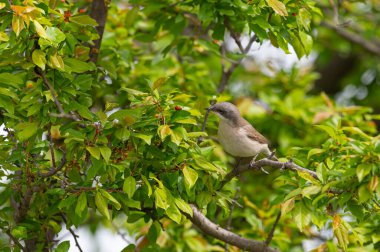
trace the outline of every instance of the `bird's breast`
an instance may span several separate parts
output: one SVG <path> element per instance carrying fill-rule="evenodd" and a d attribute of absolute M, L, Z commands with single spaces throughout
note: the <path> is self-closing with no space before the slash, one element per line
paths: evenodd
<path fill-rule="evenodd" d="M 238 127 L 234 127 L 228 123 L 220 120 L 218 131 L 218 139 L 220 143 L 223 147 L 226 152 L 236 157 L 251 157 L 256 155 L 261 152 L 263 152 L 268 148 L 268 144 L 262 144 L 249 138 L 246 132 L 243 128 Z"/>

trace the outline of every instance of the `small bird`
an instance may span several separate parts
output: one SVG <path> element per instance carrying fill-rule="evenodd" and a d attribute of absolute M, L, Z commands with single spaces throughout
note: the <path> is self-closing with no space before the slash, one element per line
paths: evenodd
<path fill-rule="evenodd" d="M 261 153 L 272 159 L 278 160 L 276 159 L 268 146 L 268 140 L 262 135 L 246 120 L 241 116 L 237 107 L 231 103 L 227 102 L 220 102 L 222 103 L 217 103 L 209 107 L 208 109 L 215 113 L 220 119 L 218 130 L 218 139 L 226 152 L 237 158 L 252 157 L 256 159 Z"/>

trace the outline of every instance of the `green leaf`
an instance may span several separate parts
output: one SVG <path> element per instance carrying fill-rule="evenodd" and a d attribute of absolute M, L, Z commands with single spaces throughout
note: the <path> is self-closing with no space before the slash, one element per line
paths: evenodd
<path fill-rule="evenodd" d="M 213 164 L 207 161 L 204 157 L 199 156 L 194 159 L 197 166 L 195 167 L 198 167 L 202 169 L 203 170 L 214 172 L 217 172 L 218 170 Z"/>
<path fill-rule="evenodd" d="M 198 173 L 193 169 L 189 167 L 185 166 L 182 170 L 185 179 L 185 183 L 188 187 L 188 189 L 191 189 L 195 184 L 198 178 Z"/>
<path fill-rule="evenodd" d="M 38 49 L 37 49 L 33 51 L 32 56 L 32 60 L 34 64 L 35 64 L 43 70 L 45 70 L 45 66 L 47 61 L 46 60 L 46 56 L 44 52 Z"/>
<path fill-rule="evenodd" d="M 331 138 L 335 139 L 336 137 L 336 132 L 334 128 L 330 126 L 324 125 L 314 125 L 318 128 L 321 129 L 327 133 Z"/>
<path fill-rule="evenodd" d="M 99 147 L 93 147 L 87 146 L 86 148 L 91 155 L 92 156 L 96 159 L 99 160 L 100 158 L 100 151 Z"/>
<path fill-rule="evenodd" d="M 299 33 L 300 39 L 305 51 L 306 55 L 308 55 L 310 54 L 313 47 L 313 40 L 311 36 L 301 31 Z"/>
<path fill-rule="evenodd" d="M 308 30 L 309 32 L 311 19 L 311 14 L 309 12 L 306 8 L 302 8 L 299 10 L 298 17 L 297 21 L 300 21 L 301 24 L 307 32 Z"/>
<path fill-rule="evenodd" d="M 87 200 L 86 193 L 84 192 L 82 192 L 79 197 L 77 203 L 75 210 L 75 212 L 78 216 L 82 216 L 82 214 L 85 210 L 87 207 Z"/>
<path fill-rule="evenodd" d="M 141 177 L 144 183 L 147 187 L 148 191 L 148 196 L 149 198 L 152 194 L 152 188 L 149 182 L 145 176 L 143 175 L 141 175 Z"/>
<path fill-rule="evenodd" d="M 155 81 L 154 82 L 152 86 L 152 90 L 154 90 L 162 86 L 168 79 L 168 77 L 162 77 L 160 78 Z"/>
<path fill-rule="evenodd" d="M 121 205 L 110 193 L 103 189 L 99 189 L 99 191 L 103 197 L 109 200 L 114 207 L 118 210 L 120 210 L 121 206 Z"/>
<path fill-rule="evenodd" d="M 186 202 L 182 199 L 178 197 L 174 198 L 174 201 L 177 207 L 182 211 L 190 215 L 191 216 L 193 216 L 193 212 L 192 209 L 187 202 Z"/>
<path fill-rule="evenodd" d="M 95 204 L 99 212 L 105 217 L 109 220 L 110 220 L 110 214 L 108 210 L 108 206 L 107 203 L 100 192 L 98 191 L 95 196 Z"/>
<path fill-rule="evenodd" d="M 0 73 L 0 83 L 2 83 L 10 85 L 17 88 L 24 83 L 23 79 L 20 76 L 20 75 L 3 72 L 5 73 Z"/>
<path fill-rule="evenodd" d="M 136 181 L 134 177 L 130 176 L 126 178 L 123 185 L 123 191 L 127 194 L 130 199 L 132 198 L 136 190 Z"/>
<path fill-rule="evenodd" d="M 130 132 L 127 128 L 123 127 L 123 128 L 118 129 L 115 131 L 115 135 L 119 140 L 124 141 L 128 140 L 130 136 Z"/>
<path fill-rule="evenodd" d="M 156 208 L 161 208 L 165 210 L 169 208 L 168 198 L 166 192 L 166 190 L 158 187 L 156 187 L 154 193 Z"/>
<path fill-rule="evenodd" d="M 107 163 L 108 163 L 111 156 L 112 152 L 110 148 L 105 146 L 100 146 L 102 147 L 99 147 L 100 152 L 102 156 L 106 162 Z"/>
<path fill-rule="evenodd" d="M 368 189 L 366 184 L 362 185 L 361 185 L 358 191 L 358 193 L 359 203 L 363 203 L 368 201 L 368 199 L 369 201 L 372 195 L 371 193 Z"/>
<path fill-rule="evenodd" d="M 372 164 L 365 163 L 361 163 L 363 164 L 358 165 L 356 169 L 356 174 L 358 178 L 358 180 L 360 183 L 363 179 L 365 177 L 371 172 L 372 168 Z"/>
<path fill-rule="evenodd" d="M 319 193 L 321 191 L 321 187 L 316 185 L 313 185 L 302 189 L 302 193 L 303 197 L 311 198 L 308 196 L 313 195 Z"/>
<path fill-rule="evenodd" d="M 18 95 L 10 90 L 10 89 L 0 87 L 0 94 L 13 98 L 14 100 L 18 100 Z"/>
<path fill-rule="evenodd" d="M 266 0 L 267 3 L 275 12 L 276 13 L 281 16 L 288 16 L 288 14 L 285 5 L 281 2 L 277 0 Z"/>
<path fill-rule="evenodd" d="M 181 220 L 182 216 L 181 212 L 179 210 L 176 205 L 172 203 L 173 204 L 170 204 L 168 208 L 167 208 L 165 212 L 169 218 L 173 220 L 174 221 L 179 224 Z"/>
<path fill-rule="evenodd" d="M 16 238 L 27 238 L 27 228 L 23 226 L 18 226 L 16 227 L 11 230 L 11 234 Z"/>
<path fill-rule="evenodd" d="M 38 124 L 35 122 L 31 123 L 23 123 L 18 125 L 16 129 L 21 128 L 20 131 L 17 131 L 17 135 L 19 140 L 22 141 L 24 141 L 28 139 L 34 135 L 37 132 L 38 128 Z"/>
<path fill-rule="evenodd" d="M 70 17 L 70 22 L 72 22 L 80 25 L 87 26 L 98 26 L 97 22 L 89 16 L 87 15 L 77 15 L 79 16 L 74 16 Z"/>
<path fill-rule="evenodd" d="M 46 35 L 48 40 L 56 44 L 60 44 L 59 43 L 64 41 L 66 38 L 65 34 L 58 28 L 54 27 L 47 27 L 46 30 Z"/>
<path fill-rule="evenodd" d="M 314 155 L 326 152 L 326 151 L 325 149 L 313 148 L 315 149 L 311 149 L 308 153 L 308 155 L 307 159 L 310 159 L 310 157 L 314 156 Z"/>
<path fill-rule="evenodd" d="M 309 210 L 304 206 L 305 205 L 301 203 L 296 205 L 293 211 L 293 219 L 300 231 L 302 232 L 303 228 L 309 224 L 311 219 L 311 214 Z"/>
<path fill-rule="evenodd" d="M 54 251 L 55 252 L 68 252 L 70 248 L 70 241 L 64 241 L 62 242 L 58 245 Z"/>
<path fill-rule="evenodd" d="M 326 180 L 327 172 L 326 168 L 324 163 L 319 163 L 316 169 L 317 176 L 319 180 L 323 183 Z"/>
<path fill-rule="evenodd" d="M 92 71 L 96 70 L 96 69 L 95 65 L 91 62 L 85 62 L 77 59 L 71 58 L 65 58 L 64 61 L 65 67 L 69 67 L 69 69 L 71 72 L 78 73 L 83 73 L 88 71 Z"/>
<path fill-rule="evenodd" d="M 143 140 L 149 145 L 151 144 L 151 140 L 153 136 L 154 135 L 147 135 L 139 133 L 134 133 L 133 136 L 139 138 Z"/>

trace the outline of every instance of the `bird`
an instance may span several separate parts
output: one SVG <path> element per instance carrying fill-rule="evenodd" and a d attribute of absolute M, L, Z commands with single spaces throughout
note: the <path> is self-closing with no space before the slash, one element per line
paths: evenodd
<path fill-rule="evenodd" d="M 237 158 L 243 158 L 252 157 L 254 161 L 261 154 L 263 154 L 270 159 L 277 160 L 273 153 L 269 148 L 269 141 L 261 134 L 246 120 L 242 117 L 238 109 L 234 104 L 227 102 L 221 102 L 210 106 L 208 109 L 220 118 L 218 129 L 218 139 L 224 150 L 231 155 Z"/>

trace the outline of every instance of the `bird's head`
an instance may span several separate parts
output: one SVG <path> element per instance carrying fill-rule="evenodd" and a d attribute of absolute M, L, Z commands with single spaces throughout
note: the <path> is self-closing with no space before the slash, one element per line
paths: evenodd
<path fill-rule="evenodd" d="M 222 120 L 230 121 L 231 123 L 235 123 L 240 117 L 240 113 L 236 106 L 231 103 L 227 102 L 220 102 L 222 103 L 217 103 L 209 107 L 209 111 L 210 110 L 213 112 Z"/>

